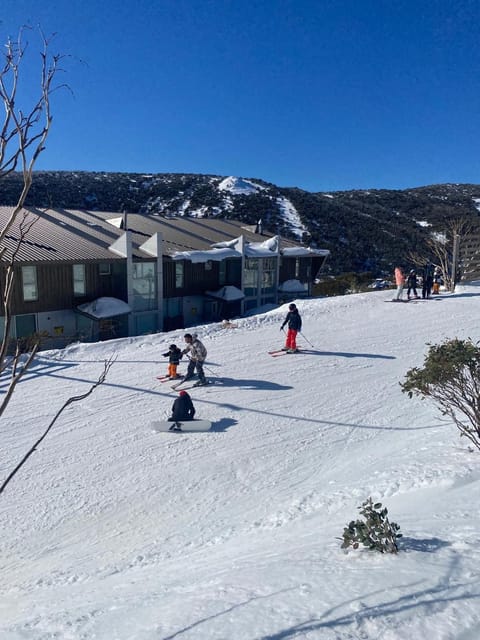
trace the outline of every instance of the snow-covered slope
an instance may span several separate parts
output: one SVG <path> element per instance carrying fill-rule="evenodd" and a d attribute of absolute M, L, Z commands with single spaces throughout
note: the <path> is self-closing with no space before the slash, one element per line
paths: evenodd
<path fill-rule="evenodd" d="M 201 434 L 157 434 L 148 425 L 170 407 L 176 394 L 154 377 L 167 369 L 161 355 L 170 343 L 184 344 L 180 331 L 41 353 L 18 389 L 1 422 L 1 472 L 3 479 L 44 429 L 66 397 L 86 391 L 102 370 L 102 359 L 117 356 L 106 383 L 81 404 L 72 404 L 0 499 L 1 529 L 0 637 L 4 640 L 88 639 L 115 640 L 280 640 L 293 639 L 471 640 L 480 637 L 479 588 L 480 452 L 473 452 L 430 403 L 407 399 L 398 386 L 408 368 L 422 363 L 427 343 L 454 336 L 478 338 L 480 291 L 472 287 L 451 296 L 408 304 L 385 304 L 386 292 L 297 302 L 305 324 L 299 342 L 305 353 L 271 358 L 267 348 L 281 346 L 284 335 L 279 330 L 286 308 L 239 320 L 235 329 L 212 324 L 196 328 L 209 351 L 207 374 L 216 384 L 191 391 L 199 416 L 214 420 L 214 430 Z M 342 528 L 358 515 L 357 507 L 370 495 L 385 504 L 404 535 L 398 556 L 340 550 Z"/>

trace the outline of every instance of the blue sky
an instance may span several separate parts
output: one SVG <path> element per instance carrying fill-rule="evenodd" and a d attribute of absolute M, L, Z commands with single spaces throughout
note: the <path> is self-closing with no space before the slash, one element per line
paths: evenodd
<path fill-rule="evenodd" d="M 404 188 L 444 182 L 480 182 L 478 143 L 480 136 L 480 49 L 478 45 L 479 0 L 214 0 L 125 0 L 121 2 L 110 0 L 2 0 L 0 35 L 16 35 L 20 24 L 40 25 L 46 34 L 57 32 L 51 51 L 67 54 L 62 78 L 73 90 L 60 92 L 54 98 L 54 124 L 47 148 L 36 168 L 66 170 L 202 173 L 260 178 L 281 186 L 295 186 L 313 191 L 373 188 Z M 31 53 L 38 49 L 38 40 L 30 33 Z M 33 71 L 31 58 L 25 78 Z"/>

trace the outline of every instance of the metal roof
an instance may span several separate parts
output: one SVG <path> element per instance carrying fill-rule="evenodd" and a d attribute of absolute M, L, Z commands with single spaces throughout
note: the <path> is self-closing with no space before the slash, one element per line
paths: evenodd
<path fill-rule="evenodd" d="M 33 223 L 19 249 L 16 260 L 20 262 L 40 263 L 53 262 L 108 261 L 125 259 L 108 249 L 112 244 L 123 235 L 125 230 L 118 226 L 118 219 L 125 220 L 122 213 L 58 209 L 41 210 L 29 206 L 23 210 L 28 223 Z M 251 227 L 239 221 L 214 218 L 195 218 L 181 217 L 167 218 L 156 215 L 128 214 L 126 218 L 127 229 L 131 231 L 134 258 L 140 259 L 151 258 L 149 254 L 138 248 L 158 231 L 163 235 L 163 251 L 165 255 L 170 256 L 179 251 L 198 250 L 209 250 L 213 243 L 231 240 L 243 235 L 247 242 L 261 242 L 274 234 L 267 233 L 259 234 L 253 232 Z M 24 216 L 20 216 L 11 229 L 1 246 L 6 248 L 3 260 L 8 260 L 17 246 L 20 235 L 20 223 Z M 4 228 L 14 208 L 2 206 L 0 210 L 0 225 Z M 282 247 L 296 247 L 298 243 L 282 238 Z"/>

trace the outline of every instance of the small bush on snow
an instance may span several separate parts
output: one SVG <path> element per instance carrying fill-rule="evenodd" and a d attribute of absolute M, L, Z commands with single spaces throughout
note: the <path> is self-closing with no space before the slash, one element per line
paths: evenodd
<path fill-rule="evenodd" d="M 358 508 L 366 520 L 361 520 L 351 521 L 345 529 L 344 527 L 342 549 L 346 549 L 350 546 L 357 550 L 361 544 L 371 550 L 375 550 L 381 553 L 398 553 L 397 540 L 403 535 L 398 532 L 400 528 L 395 522 L 390 522 L 388 518 L 388 512 L 387 508 L 383 508 L 381 503 L 373 503 L 372 498 L 370 497 Z"/>

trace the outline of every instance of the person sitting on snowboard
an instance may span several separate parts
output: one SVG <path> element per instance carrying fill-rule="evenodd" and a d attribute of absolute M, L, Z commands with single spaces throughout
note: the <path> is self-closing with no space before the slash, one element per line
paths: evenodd
<path fill-rule="evenodd" d="M 172 408 L 172 415 L 168 419 L 168 421 L 178 422 L 189 421 L 193 420 L 196 411 L 190 396 L 185 390 L 180 390 L 178 398 L 175 399 Z"/>
<path fill-rule="evenodd" d="M 179 377 L 177 374 L 177 367 L 183 354 L 181 350 L 175 344 L 171 344 L 168 352 L 161 355 L 169 358 L 168 375 L 171 381 Z"/>
<path fill-rule="evenodd" d="M 197 338 L 196 334 L 194 335 L 187 333 L 184 337 L 187 346 L 183 349 L 182 354 L 188 354 L 189 362 L 186 375 L 184 379 L 186 381 L 192 379 L 196 368 L 199 378 L 198 385 L 205 385 L 207 383 L 203 369 L 203 363 L 207 355 L 207 350 L 201 341 Z"/>
<path fill-rule="evenodd" d="M 288 324 L 288 328 L 285 346 L 281 349 L 290 353 L 296 353 L 298 350 L 296 344 L 296 337 L 298 332 L 301 331 L 302 323 L 301 317 L 295 304 L 291 303 L 289 306 L 289 310 L 280 330 L 283 330 L 285 325 Z"/>

